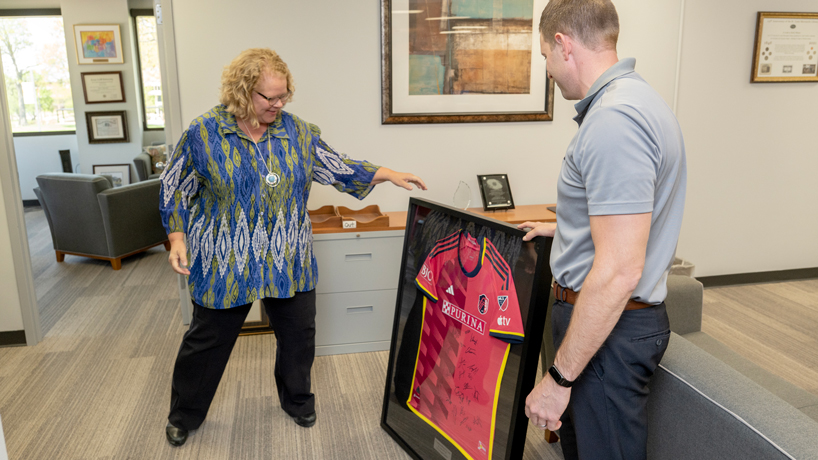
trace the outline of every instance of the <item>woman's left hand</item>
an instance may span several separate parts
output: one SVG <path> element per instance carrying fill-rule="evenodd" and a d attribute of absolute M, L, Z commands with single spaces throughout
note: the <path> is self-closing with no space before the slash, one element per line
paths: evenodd
<path fill-rule="evenodd" d="M 410 173 L 397 172 L 385 167 L 380 167 L 375 174 L 370 185 L 376 185 L 387 181 L 391 182 L 397 186 L 404 188 L 408 190 L 413 190 L 412 184 L 422 190 L 428 190 L 422 179 Z"/>

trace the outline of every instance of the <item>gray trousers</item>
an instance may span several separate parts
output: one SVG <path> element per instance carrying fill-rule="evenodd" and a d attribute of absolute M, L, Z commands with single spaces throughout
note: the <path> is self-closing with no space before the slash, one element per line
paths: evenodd
<path fill-rule="evenodd" d="M 567 409 L 561 418 L 562 426 L 559 431 L 562 450 L 566 460 L 603 460 L 607 459 L 630 460 L 646 459 L 647 437 L 647 400 L 649 391 L 647 385 L 667 348 L 670 335 L 669 322 L 664 303 L 652 307 L 624 312 L 608 338 L 575 382 Z M 573 310 L 573 305 L 555 300 L 551 314 L 554 345 L 558 349 L 566 333 Z"/>

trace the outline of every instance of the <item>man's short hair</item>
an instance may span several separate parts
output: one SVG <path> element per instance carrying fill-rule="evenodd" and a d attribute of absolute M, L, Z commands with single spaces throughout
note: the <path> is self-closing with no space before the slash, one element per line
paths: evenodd
<path fill-rule="evenodd" d="M 586 48 L 594 50 L 611 49 L 616 49 L 619 32 L 619 24 L 618 15 L 614 6 L 610 0 L 550 0 L 542 12 L 539 29 L 545 41 L 551 46 L 555 45 L 554 37 L 556 33 L 563 33 L 582 43 Z"/>

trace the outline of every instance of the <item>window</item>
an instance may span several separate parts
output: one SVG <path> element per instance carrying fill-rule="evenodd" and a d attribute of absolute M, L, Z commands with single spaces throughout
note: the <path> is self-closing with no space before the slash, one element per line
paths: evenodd
<path fill-rule="evenodd" d="M 8 16 L 0 9 L 0 44 L 12 131 L 15 134 L 73 133 L 76 129 L 67 59 L 63 21 L 58 10 L 48 10 L 41 16 Z"/>
<path fill-rule="evenodd" d="M 157 130 L 164 129 L 165 122 L 164 118 L 161 77 L 159 62 L 159 53 L 157 35 L 157 25 L 152 10 L 131 10 L 134 19 L 139 59 L 139 69 L 142 91 L 143 117 L 143 129 L 148 130 Z"/>

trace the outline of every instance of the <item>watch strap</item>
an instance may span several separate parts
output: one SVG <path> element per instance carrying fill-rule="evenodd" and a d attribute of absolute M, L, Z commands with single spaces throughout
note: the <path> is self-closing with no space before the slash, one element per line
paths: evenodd
<path fill-rule="evenodd" d="M 548 372 L 557 384 L 561 386 L 566 388 L 570 388 L 574 383 L 574 381 L 566 379 L 556 367 L 557 366 L 553 365 L 548 369 Z"/>

